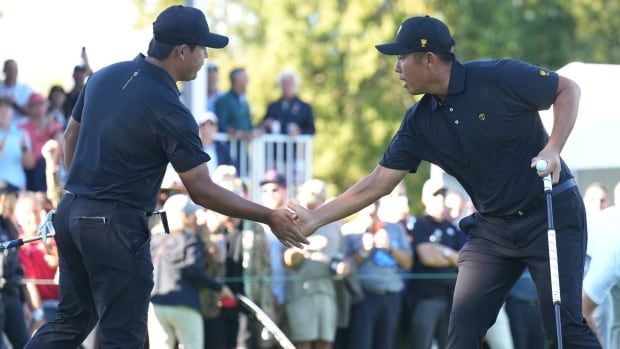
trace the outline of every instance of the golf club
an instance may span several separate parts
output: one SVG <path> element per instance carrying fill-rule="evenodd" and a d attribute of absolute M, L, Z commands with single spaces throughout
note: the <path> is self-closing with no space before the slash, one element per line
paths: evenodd
<path fill-rule="evenodd" d="M 557 349 L 563 349 L 562 340 L 562 334 L 560 312 L 561 301 L 559 280 L 556 235 L 554 225 L 552 199 L 552 183 L 551 174 L 547 174 L 543 179 L 544 191 L 546 199 L 546 204 L 548 223 L 548 229 L 547 233 L 548 237 L 548 244 L 550 271 L 551 288 L 553 305 L 554 305 L 557 342 Z M 541 159 L 536 164 L 536 169 L 538 173 L 545 171 L 548 165 L 547 161 Z"/>

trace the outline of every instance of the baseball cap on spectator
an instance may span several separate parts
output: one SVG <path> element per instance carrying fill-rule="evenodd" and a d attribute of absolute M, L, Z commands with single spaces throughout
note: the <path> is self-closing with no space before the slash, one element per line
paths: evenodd
<path fill-rule="evenodd" d="M 181 213 L 188 215 L 193 213 L 200 209 L 199 205 L 195 204 L 187 194 L 176 194 L 169 197 L 165 202 L 163 208 L 167 215 L 177 215 Z"/>
<path fill-rule="evenodd" d="M 199 113 L 196 116 L 196 120 L 198 124 L 198 125 L 202 125 L 208 121 L 210 121 L 216 125 L 218 125 L 218 117 L 213 112 L 209 111 L 205 112 Z"/>
<path fill-rule="evenodd" d="M 272 170 L 267 171 L 263 179 L 260 181 L 260 185 L 262 186 L 266 184 L 273 183 L 278 185 L 282 187 L 286 187 L 287 185 L 286 178 L 281 174 L 276 171 L 277 170 L 272 169 Z"/>
<path fill-rule="evenodd" d="M 10 183 L 3 180 L 0 180 L 0 194 L 18 194 L 20 190 L 19 188 L 15 186 Z"/>
<path fill-rule="evenodd" d="M 210 32 L 205 16 L 201 10 L 191 7 L 187 7 L 180 5 L 176 5 L 167 8 L 160 13 L 153 24 L 153 35 L 155 40 L 159 42 L 171 45 L 196 45 L 214 48 L 224 48 L 228 43 L 228 37 Z"/>
<path fill-rule="evenodd" d="M 47 99 L 41 94 L 36 92 L 31 94 L 28 100 L 28 106 L 38 105 L 41 104 L 46 103 Z"/>
<path fill-rule="evenodd" d="M 382 53 L 388 55 L 396 55 L 417 52 L 453 53 L 455 42 L 451 35 L 447 26 L 441 20 L 428 16 L 418 16 L 406 19 L 401 25 L 396 35 L 394 42 L 390 43 L 381 44 L 374 46 Z"/>
<path fill-rule="evenodd" d="M 447 190 L 445 185 L 444 185 L 443 181 L 436 179 L 428 179 L 424 184 L 422 190 L 422 197 L 425 198 L 425 197 L 441 195 L 445 195 Z"/>

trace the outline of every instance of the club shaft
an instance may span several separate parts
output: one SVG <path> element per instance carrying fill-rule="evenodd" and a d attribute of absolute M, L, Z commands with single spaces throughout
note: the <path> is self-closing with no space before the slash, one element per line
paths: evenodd
<path fill-rule="evenodd" d="M 561 320 L 560 311 L 560 303 L 559 301 L 554 303 L 555 318 L 556 326 L 557 347 L 559 349 L 563 349 L 562 336 Z"/>
<path fill-rule="evenodd" d="M 543 178 L 544 190 L 546 202 L 547 219 L 548 227 L 548 249 L 549 253 L 550 275 L 552 298 L 554 306 L 556 328 L 557 348 L 559 349 L 563 349 L 562 339 L 561 316 L 560 310 L 561 306 L 558 263 L 557 247 L 556 234 L 554 226 L 553 209 L 552 183 L 551 176 L 549 175 Z"/>

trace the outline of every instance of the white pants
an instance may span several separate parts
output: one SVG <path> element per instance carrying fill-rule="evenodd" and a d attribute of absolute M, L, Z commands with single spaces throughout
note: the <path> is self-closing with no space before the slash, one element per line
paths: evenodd
<path fill-rule="evenodd" d="M 149 306 L 148 323 L 149 339 L 149 346 L 153 349 L 174 349 L 176 340 L 185 349 L 204 349 L 204 336 L 203 319 L 201 315 L 197 310 L 184 306 L 171 306 L 159 305 L 151 303 Z"/>

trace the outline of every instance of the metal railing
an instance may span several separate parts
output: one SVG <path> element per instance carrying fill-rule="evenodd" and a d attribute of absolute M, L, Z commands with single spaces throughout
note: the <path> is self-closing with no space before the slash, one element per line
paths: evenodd
<path fill-rule="evenodd" d="M 237 163 L 239 177 L 248 184 L 251 198 L 255 200 L 260 200 L 260 188 L 258 184 L 268 170 L 274 169 L 286 177 L 290 197 L 295 194 L 295 188 L 307 180 L 312 178 L 313 136 L 305 135 L 292 136 L 276 134 L 265 134 L 248 141 L 232 137 L 224 133 L 217 133 L 214 140 L 225 142 L 229 145 L 232 159 Z"/>

